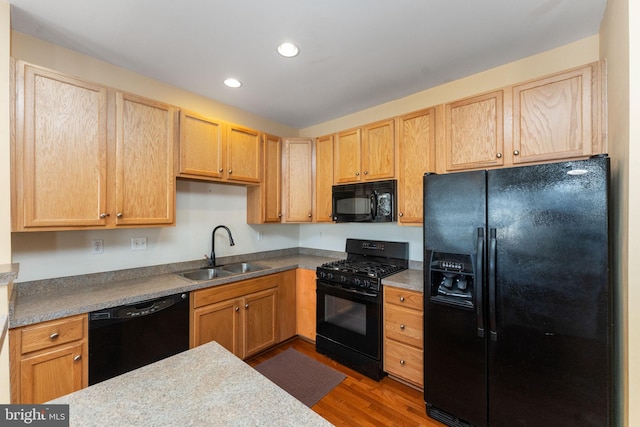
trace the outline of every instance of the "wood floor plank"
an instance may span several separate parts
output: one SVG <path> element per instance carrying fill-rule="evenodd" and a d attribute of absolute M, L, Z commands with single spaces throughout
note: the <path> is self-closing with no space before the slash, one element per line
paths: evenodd
<path fill-rule="evenodd" d="M 336 426 L 366 426 L 371 427 L 410 426 L 441 427 L 445 425 L 429 418 L 426 414 L 422 392 L 393 379 L 386 377 L 377 382 L 317 352 L 314 343 L 300 338 L 295 338 L 254 357 L 246 361 L 249 365 L 254 366 L 282 352 L 291 347 L 308 356 L 347 375 L 346 379 L 314 405 L 311 409 Z"/>

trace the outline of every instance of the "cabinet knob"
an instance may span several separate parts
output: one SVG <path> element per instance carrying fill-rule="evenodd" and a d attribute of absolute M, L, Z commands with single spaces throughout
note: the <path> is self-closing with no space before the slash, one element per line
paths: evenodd
<path fill-rule="evenodd" d="M 311 212 L 310 214 L 309 212 L 308 217 L 311 218 L 312 216 Z"/>
<path fill-rule="evenodd" d="M 76 362 L 81 360 L 81 355 L 75 355 L 73 360 Z"/>
<path fill-rule="evenodd" d="M 404 302 L 405 300 L 406 299 L 402 296 L 398 299 L 400 299 L 400 302 Z"/>
<path fill-rule="evenodd" d="M 360 175 L 360 172 L 356 172 L 355 175 L 358 176 Z"/>
<path fill-rule="evenodd" d="M 116 215 L 117 218 L 121 218 L 123 217 L 123 213 L 122 212 L 118 212 Z"/>
<path fill-rule="evenodd" d="M 368 175 L 368 171 L 364 171 L 364 175 Z"/>
<path fill-rule="evenodd" d="M 238 312 L 239 311 L 239 307 L 235 307 L 235 311 Z"/>
<path fill-rule="evenodd" d="M 249 308 L 249 304 L 247 304 L 249 303 L 245 304 L 244 308 L 247 309 Z"/>
<path fill-rule="evenodd" d="M 403 212 L 399 212 L 399 216 L 402 217 L 404 216 Z"/>
<path fill-rule="evenodd" d="M 502 158 L 502 153 L 497 153 L 496 156 L 498 158 Z"/>
<path fill-rule="evenodd" d="M 98 216 L 101 218 L 105 218 L 111 216 L 107 213 L 102 213 Z"/>
<path fill-rule="evenodd" d="M 278 217 L 281 218 L 282 216 L 281 212 L 280 214 L 279 212 Z"/>
<path fill-rule="evenodd" d="M 223 168 L 220 168 L 219 171 L 221 174 L 223 172 Z"/>
<path fill-rule="evenodd" d="M 519 150 L 514 150 L 513 154 L 516 156 L 520 154 Z"/>
<path fill-rule="evenodd" d="M 405 361 L 401 359 L 400 362 L 401 365 L 405 365 Z"/>
<path fill-rule="evenodd" d="M 401 324 L 400 327 L 401 330 L 404 330 L 405 329 L 405 325 L 403 324 Z"/>
<path fill-rule="evenodd" d="M 232 174 L 232 169 L 229 169 L 228 174 Z"/>
<path fill-rule="evenodd" d="M 55 340 L 59 337 L 59 333 L 55 332 L 51 334 L 50 337 L 51 340 Z"/>

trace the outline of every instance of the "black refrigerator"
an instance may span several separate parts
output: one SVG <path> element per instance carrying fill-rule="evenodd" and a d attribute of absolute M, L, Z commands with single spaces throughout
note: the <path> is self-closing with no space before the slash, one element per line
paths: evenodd
<path fill-rule="evenodd" d="M 610 274 L 609 187 L 609 158 L 605 155 L 583 160 L 501 169 L 424 175 L 424 396 L 428 415 L 448 425 L 505 427 L 528 426 L 607 426 L 612 424 L 612 288 Z"/>

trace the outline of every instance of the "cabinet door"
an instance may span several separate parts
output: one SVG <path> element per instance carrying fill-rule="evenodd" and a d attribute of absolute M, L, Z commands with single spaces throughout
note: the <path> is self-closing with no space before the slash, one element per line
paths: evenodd
<path fill-rule="evenodd" d="M 312 221 L 313 197 L 313 184 L 312 177 L 313 171 L 312 150 L 313 152 L 312 140 L 308 138 L 285 138 L 284 143 L 283 178 L 284 185 L 283 192 L 283 222 L 295 222 L 299 223 Z"/>
<path fill-rule="evenodd" d="M 364 180 L 374 180 L 391 179 L 395 177 L 395 142 L 394 119 L 376 123 L 364 127 L 362 139 L 362 172 Z"/>
<path fill-rule="evenodd" d="M 334 150 L 334 183 L 339 184 L 361 181 L 361 131 L 359 128 L 338 133 L 335 141 Z"/>
<path fill-rule="evenodd" d="M 176 111 L 174 107 L 154 101 L 132 95 L 118 92 L 116 98 L 116 225 L 141 225 L 172 224 L 175 220 L 175 176 L 173 170 L 173 154 L 176 125 Z"/>
<path fill-rule="evenodd" d="M 314 270 L 300 269 L 296 269 L 296 330 L 297 334 L 310 340 L 315 341 L 316 337 L 316 279 Z"/>
<path fill-rule="evenodd" d="M 247 183 L 260 183 L 261 173 L 260 158 L 260 136 L 259 132 L 233 125 L 228 125 L 227 144 L 227 177 L 229 180 Z"/>
<path fill-rule="evenodd" d="M 319 223 L 324 222 L 332 222 L 332 196 L 333 174 L 333 143 L 334 139 L 333 135 L 321 137 L 316 139 L 315 154 L 315 201 L 314 220 Z"/>
<path fill-rule="evenodd" d="M 503 135 L 503 91 L 498 91 L 466 99 L 445 105 L 445 152 L 446 170 L 451 171 L 503 165 L 504 140 Z"/>
<path fill-rule="evenodd" d="M 209 305 L 193 310 L 190 346 L 194 347 L 211 341 L 215 341 L 237 356 L 242 358 L 241 343 L 241 323 L 240 309 L 242 302 L 240 299 L 232 299 Z"/>
<path fill-rule="evenodd" d="M 513 163 L 523 163 L 592 155 L 592 69 L 590 65 L 579 69 L 554 75 L 549 77 L 513 87 L 513 132 L 514 140 Z"/>
<path fill-rule="evenodd" d="M 280 279 L 278 285 L 278 317 L 277 321 L 278 337 L 278 342 L 282 342 L 296 335 L 296 279 L 297 275 L 296 270 L 289 270 L 284 272 L 280 273 Z"/>
<path fill-rule="evenodd" d="M 39 404 L 81 389 L 85 382 L 83 378 L 83 359 L 86 355 L 83 351 L 83 343 L 77 343 L 72 345 L 56 347 L 50 351 L 23 358 L 20 363 L 21 380 L 20 395 L 20 403 L 25 404 L 30 403 Z"/>
<path fill-rule="evenodd" d="M 271 346 L 276 343 L 276 305 L 277 289 L 270 289 L 264 291 L 258 292 L 248 295 L 244 298 L 244 332 L 243 359 Z"/>
<path fill-rule="evenodd" d="M 180 115 L 179 161 L 178 174 L 184 176 L 206 177 L 219 179 L 223 178 L 224 162 L 223 126 L 221 122 L 215 121 L 191 112 L 181 110 Z"/>
<path fill-rule="evenodd" d="M 280 137 L 269 135 L 263 135 L 264 145 L 263 180 L 262 185 L 264 190 L 263 194 L 264 206 L 264 222 L 269 223 L 279 223 L 281 220 L 281 186 L 282 178 L 281 174 L 282 156 L 282 142 Z"/>
<path fill-rule="evenodd" d="M 423 188 L 422 183 L 423 175 L 427 172 L 435 172 L 435 109 L 431 108 L 399 117 L 398 166 L 398 218 L 400 224 L 421 225 L 423 221 Z"/>
<path fill-rule="evenodd" d="M 107 191 L 107 88 L 18 62 L 18 73 L 17 90 L 24 93 L 24 105 L 20 107 L 21 96 L 17 95 L 15 153 L 16 201 L 15 211 L 16 228 L 106 226 L 106 217 L 100 215 L 106 213 Z"/>

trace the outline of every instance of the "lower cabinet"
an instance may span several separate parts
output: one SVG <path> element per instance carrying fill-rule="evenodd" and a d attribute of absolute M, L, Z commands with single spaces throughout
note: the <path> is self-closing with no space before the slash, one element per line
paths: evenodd
<path fill-rule="evenodd" d="M 424 386 L 423 374 L 424 370 L 423 359 L 424 340 L 423 335 L 423 293 L 388 286 L 384 286 L 384 371 L 391 376 L 420 388 Z"/>
<path fill-rule="evenodd" d="M 278 328 L 278 290 L 286 277 L 286 272 L 266 276 L 200 290 L 191 293 L 191 301 L 192 311 L 190 333 L 190 347 L 194 347 L 214 340 L 239 357 L 244 359 L 274 345 L 279 341 Z"/>
<path fill-rule="evenodd" d="M 88 315 L 79 315 L 9 330 L 9 336 L 11 364 L 11 402 L 17 404 L 39 404 L 81 389 L 88 386 Z"/>
<path fill-rule="evenodd" d="M 299 269 L 296 270 L 296 301 L 295 305 L 296 311 L 296 327 L 297 335 L 312 341 L 316 341 L 316 275 L 315 270 Z"/>

